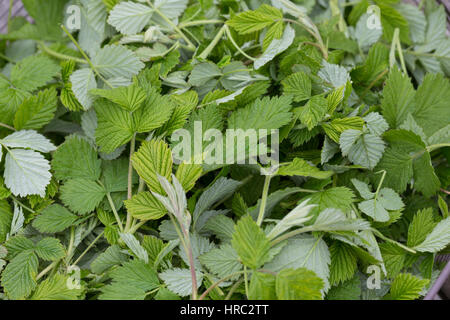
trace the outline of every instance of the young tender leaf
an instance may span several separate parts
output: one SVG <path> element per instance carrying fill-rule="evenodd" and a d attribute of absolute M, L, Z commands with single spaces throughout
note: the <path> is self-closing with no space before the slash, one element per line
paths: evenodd
<path fill-rule="evenodd" d="M 258 31 L 273 24 L 275 22 L 283 18 L 282 12 L 280 10 L 265 4 L 264 4 L 254 11 L 247 11 L 237 14 L 226 23 L 232 27 L 241 34 L 246 34 Z"/>
<path fill-rule="evenodd" d="M 288 269 L 284 269 L 279 272 L 276 277 L 276 293 L 279 300 L 323 300 L 321 291 L 324 286 L 323 280 L 317 276 L 314 272 L 304 268 L 293 269 L 289 268 Z"/>
<path fill-rule="evenodd" d="M 425 279 L 421 279 L 410 274 L 406 273 L 402 273 L 397 276 L 392 283 L 389 298 L 393 300 L 413 300 L 418 298 L 424 286 L 428 284 L 429 280 Z"/>
<path fill-rule="evenodd" d="M 97 180 L 100 178 L 101 168 L 101 160 L 98 159 L 97 153 L 87 140 L 79 136 L 73 135 L 68 137 L 64 143 L 60 145 L 53 155 L 52 166 L 56 178 L 60 180 L 65 180 L 78 178 L 82 178 L 92 180 Z"/>
<path fill-rule="evenodd" d="M 134 82 L 131 86 L 125 87 L 120 87 L 112 89 L 94 89 L 90 91 L 91 94 L 103 97 L 117 104 L 122 107 L 126 110 L 132 112 L 138 109 L 147 97 L 146 92 L 137 85 Z"/>
<path fill-rule="evenodd" d="M 381 252 L 388 274 L 388 278 L 394 278 L 400 273 L 404 266 L 407 257 L 405 251 L 396 245 L 392 243 L 385 242 L 385 243 L 380 244 L 380 248 Z"/>
<path fill-rule="evenodd" d="M 152 16 L 154 10 L 149 7 L 145 5 L 129 1 L 125 2 L 121 2 L 115 6 L 111 11 L 108 19 L 108 23 L 115 27 L 119 32 L 126 35 L 130 35 L 138 33 L 142 31 L 149 22 Z"/>
<path fill-rule="evenodd" d="M 137 152 L 133 154 L 132 158 L 133 166 L 139 175 L 147 184 L 151 191 L 161 194 L 165 194 L 161 186 L 157 176 L 159 175 L 170 179 L 172 171 L 172 154 L 166 143 L 162 141 L 152 140 L 150 141 L 145 141 Z"/>
<path fill-rule="evenodd" d="M 45 208 L 33 221 L 33 227 L 37 229 L 43 233 L 54 233 L 63 231 L 74 224 L 78 219 L 78 217 L 59 204 L 54 204 Z"/>
<path fill-rule="evenodd" d="M 305 160 L 296 157 L 293 161 L 286 166 L 281 166 L 278 171 L 276 175 L 287 176 L 301 176 L 310 177 L 318 179 L 326 179 L 333 175 L 333 172 L 329 171 L 322 171 L 316 167 L 311 165 Z"/>
<path fill-rule="evenodd" d="M 161 12 L 164 15 L 170 19 L 175 19 L 179 17 L 185 10 L 187 6 L 188 2 L 188 0 L 155 0 L 154 4 L 155 8 Z"/>
<path fill-rule="evenodd" d="M 247 215 L 239 220 L 236 225 L 231 244 L 238 254 L 243 264 L 253 269 L 256 269 L 260 267 L 265 263 L 269 261 L 270 257 L 269 253 L 270 247 L 270 242 L 263 230 L 260 229 L 252 218 Z"/>
<path fill-rule="evenodd" d="M 50 122 L 53 118 L 57 108 L 57 93 L 55 89 L 47 89 L 49 90 L 40 91 L 37 96 L 33 96 L 24 100 L 17 111 L 14 121 L 14 127 L 19 130 L 26 129 L 39 129 Z"/>
<path fill-rule="evenodd" d="M 202 167 L 199 165 L 195 164 L 191 164 L 181 163 L 178 168 L 176 174 L 177 179 L 179 180 L 185 191 L 186 192 L 190 191 L 195 185 L 196 181 L 201 177 L 202 173 Z"/>
<path fill-rule="evenodd" d="M 156 220 L 161 218 L 166 215 L 167 211 L 164 205 L 149 192 L 141 192 L 129 199 L 124 202 L 127 209 L 132 215 L 135 218 L 142 220 Z"/>

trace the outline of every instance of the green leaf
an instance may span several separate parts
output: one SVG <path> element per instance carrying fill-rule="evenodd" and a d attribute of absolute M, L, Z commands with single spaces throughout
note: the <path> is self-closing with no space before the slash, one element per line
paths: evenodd
<path fill-rule="evenodd" d="M 254 61 L 254 69 L 257 70 L 269 62 L 273 60 L 273 58 L 284 51 L 290 47 L 294 40 L 295 36 L 295 30 L 288 24 L 285 29 L 281 38 L 272 40 L 272 41 L 262 55 Z"/>
<path fill-rule="evenodd" d="M 306 161 L 302 159 L 298 158 L 294 158 L 294 160 L 286 166 L 281 166 L 278 171 L 276 175 L 287 176 L 301 176 L 310 177 L 318 179 L 327 179 L 334 173 L 330 171 L 322 171 L 316 167 L 311 165 Z"/>
<path fill-rule="evenodd" d="M 49 58 L 42 55 L 38 55 L 25 58 L 14 66 L 11 71 L 11 82 L 14 87 L 31 92 L 43 86 L 52 80 L 60 70 L 60 67 Z"/>
<path fill-rule="evenodd" d="M 327 294 L 327 300 L 359 300 L 361 295 L 361 285 L 359 277 L 356 274 L 353 278 L 337 286 L 332 287 Z"/>
<path fill-rule="evenodd" d="M 35 249 L 36 254 L 42 259 L 48 261 L 55 261 L 60 259 L 65 256 L 65 251 L 62 245 L 58 239 L 54 238 L 46 237 L 48 238 L 44 238 L 37 243 Z"/>
<path fill-rule="evenodd" d="M 246 11 L 233 16 L 234 17 L 226 22 L 232 27 L 241 34 L 246 34 L 258 31 L 273 24 L 275 22 L 283 18 L 282 12 L 280 10 L 268 5 L 264 4 L 256 10 L 252 11 Z"/>
<path fill-rule="evenodd" d="M 15 300 L 26 298 L 36 286 L 36 277 L 38 269 L 38 259 L 33 250 L 27 250 L 20 253 L 14 258 L 10 262 L 3 271 L 1 281 L 3 287 L 9 298 Z"/>
<path fill-rule="evenodd" d="M 280 271 L 276 277 L 276 293 L 279 300 L 321 300 L 322 298 L 321 290 L 324 285 L 323 280 L 317 276 L 314 272 L 304 268 L 293 269 L 289 268 Z"/>
<path fill-rule="evenodd" d="M 50 183 L 51 175 L 49 162 L 40 154 L 32 150 L 16 149 L 11 149 L 6 156 L 4 176 L 5 180 L 5 184 L 11 191 L 15 195 L 24 196 L 36 194 L 45 197 L 46 186 Z"/>
<path fill-rule="evenodd" d="M 403 192 L 406 188 L 407 183 L 414 177 L 414 185 L 417 190 L 428 196 L 433 195 L 439 188 L 440 183 L 434 171 L 431 161 L 430 155 L 426 149 L 426 146 L 419 136 L 410 131 L 402 130 L 390 130 L 383 135 L 384 139 L 389 142 L 390 146 L 386 151 L 383 157 L 377 167 L 380 170 L 386 170 L 386 174 L 385 185 L 390 187 L 399 192 Z"/>
<path fill-rule="evenodd" d="M 437 252 L 441 250 L 447 246 L 450 242 L 450 216 L 448 218 L 441 220 L 434 228 L 426 237 L 424 241 L 418 245 L 415 246 L 414 249 L 421 252 Z"/>
<path fill-rule="evenodd" d="M 123 253 L 118 245 L 114 245 L 109 247 L 103 252 L 98 255 L 91 263 L 90 267 L 93 272 L 97 274 L 101 274 L 110 268 L 114 266 L 119 265 L 124 262 L 128 260 L 128 255 Z"/>
<path fill-rule="evenodd" d="M 311 80 L 307 74 L 303 72 L 299 72 L 292 74 L 287 77 L 281 82 L 283 87 L 283 92 L 288 95 L 292 95 L 295 102 L 299 102 L 310 99 L 311 95 L 311 90 L 312 86 L 311 84 Z"/>
<path fill-rule="evenodd" d="M 145 5 L 129 1 L 125 2 L 122 2 L 116 5 L 111 11 L 108 19 L 108 23 L 116 28 L 120 32 L 123 34 L 128 35 L 136 34 L 142 31 L 149 22 L 152 16 L 154 10 L 149 7 Z"/>
<path fill-rule="evenodd" d="M 329 265 L 331 261 L 330 254 L 327 244 L 320 238 L 315 238 L 312 236 L 307 236 L 300 239 L 290 239 L 287 244 L 281 250 L 279 254 L 275 256 L 275 258 L 264 266 L 264 268 L 276 272 L 284 269 L 291 268 L 295 269 L 300 268 L 306 268 L 313 271 L 322 279 L 322 284 L 321 288 L 325 292 L 330 288 L 329 279 Z"/>
<path fill-rule="evenodd" d="M 204 254 L 199 257 L 200 262 L 214 274 L 221 278 L 226 277 L 243 269 L 243 267 L 239 260 L 238 255 L 231 245 L 225 244 L 219 248 L 215 248 Z M 238 275 L 230 279 L 236 279 L 240 276 Z"/>
<path fill-rule="evenodd" d="M 169 179 L 172 172 L 172 154 L 166 143 L 162 141 L 152 140 L 150 141 L 145 141 L 137 152 L 133 154 L 132 159 L 133 166 L 139 175 L 147 184 L 150 190 L 160 194 L 165 194 L 158 180 L 157 175 L 163 176 Z"/>
<path fill-rule="evenodd" d="M 65 180 L 78 178 L 82 178 L 92 180 L 97 180 L 100 178 L 101 168 L 101 162 L 98 158 L 97 153 L 87 140 L 79 136 L 73 135 L 68 137 L 64 143 L 60 145 L 53 155 L 52 166 L 56 178 L 60 180 Z"/>
<path fill-rule="evenodd" d="M 126 110 L 131 112 L 136 111 L 147 98 L 146 92 L 137 85 L 134 83 L 127 87 L 121 87 L 110 89 L 94 89 L 90 91 L 91 94 L 99 96 L 107 99 L 117 104 L 122 107 Z"/>
<path fill-rule="evenodd" d="M 90 109 L 93 102 L 93 97 L 89 94 L 90 90 L 97 88 L 97 84 L 94 73 L 91 69 L 85 68 L 76 71 L 72 73 L 70 77 L 71 87 L 74 95 L 82 106 L 86 110 Z"/>
<path fill-rule="evenodd" d="M 33 227 L 37 229 L 43 233 L 54 233 L 63 231 L 74 224 L 78 219 L 78 217 L 62 206 L 58 204 L 54 204 L 45 208 L 33 221 Z"/>
<path fill-rule="evenodd" d="M 196 181 L 201 177 L 202 173 L 202 168 L 200 165 L 194 164 L 187 164 L 183 162 L 179 166 L 176 172 L 176 177 L 179 181 L 183 187 L 186 193 L 187 192 L 191 190 L 195 185 Z"/>
<path fill-rule="evenodd" d="M 73 211 L 80 214 L 86 214 L 94 211 L 106 195 L 106 190 L 100 185 L 95 181 L 80 178 L 76 178 L 78 179 L 69 180 L 60 188 L 61 194 L 60 198 L 67 207 Z"/>
<path fill-rule="evenodd" d="M 397 128 L 405 121 L 408 114 L 414 112 L 415 90 L 408 76 L 403 74 L 398 68 L 392 68 L 390 72 L 383 90 L 383 96 L 381 105 L 382 113 L 384 117 L 392 128 Z"/>
<path fill-rule="evenodd" d="M 7 242 L 5 244 L 6 250 L 7 248 L 8 258 L 12 259 L 18 255 L 18 254 L 28 250 L 34 250 L 35 246 L 32 240 L 28 239 L 23 236 L 14 236 L 16 237 L 9 238 Z"/>
<path fill-rule="evenodd" d="M 104 99 L 98 99 L 95 104 L 95 110 L 97 115 L 98 123 L 95 133 L 96 144 L 100 147 L 102 152 L 111 153 L 119 147 L 129 142 L 132 138 L 134 133 L 135 121 L 133 115 L 117 105 L 110 103 Z"/>
<path fill-rule="evenodd" d="M 132 51 L 121 45 L 107 45 L 98 51 L 96 55 L 92 60 L 92 62 L 96 68 L 104 77 L 108 78 L 123 77 L 128 79 L 138 74 L 140 70 L 144 68 L 144 64 L 139 59 Z"/>
<path fill-rule="evenodd" d="M 324 123 L 323 122 L 322 127 L 329 138 L 333 140 L 334 142 L 339 143 L 340 135 L 345 131 L 350 129 L 362 131 L 364 124 L 364 120 L 359 117 L 348 117 L 346 118 L 342 118 L 334 119 L 330 122 Z"/>
<path fill-rule="evenodd" d="M 257 269 L 270 259 L 269 252 L 270 246 L 270 242 L 263 231 L 259 228 L 253 219 L 247 215 L 239 220 L 235 227 L 235 231 L 231 242 L 233 247 L 238 254 L 243 264 L 253 269 Z"/>
<path fill-rule="evenodd" d="M 382 157 L 385 147 L 383 140 L 379 136 L 369 133 L 363 133 L 357 130 L 350 129 L 343 132 L 340 137 L 340 146 L 343 155 L 348 157 L 353 163 L 359 165 L 372 169 L 375 167 Z"/>
<path fill-rule="evenodd" d="M 355 253 L 349 245 L 338 241 L 333 243 L 330 247 L 331 262 L 330 267 L 330 283 L 333 285 L 337 285 L 340 283 L 345 283 L 345 281 L 352 279 L 357 269 L 357 257 Z"/>
<path fill-rule="evenodd" d="M 173 292 L 183 297 L 190 295 L 192 291 L 192 283 L 191 274 L 189 269 L 173 268 L 175 269 L 170 269 L 163 272 L 159 274 L 160 278 L 164 281 L 168 289 Z M 201 286 L 203 279 L 203 274 L 197 271 L 196 273 L 197 283 L 197 287 Z"/>
<path fill-rule="evenodd" d="M 335 188 L 330 188 L 323 191 L 319 191 L 308 197 L 310 200 L 309 204 L 318 204 L 318 207 L 314 211 L 318 213 L 328 208 L 334 208 L 342 210 L 344 213 L 349 210 L 354 200 L 354 196 L 353 192 L 349 189 L 345 187 L 333 187 Z"/>
<path fill-rule="evenodd" d="M 159 283 L 156 273 L 150 266 L 139 260 L 135 260 L 126 262 L 120 267 L 111 272 L 111 274 L 113 281 L 112 283 L 102 288 L 102 292 L 98 299 L 103 300 L 145 300 L 146 292 L 158 287 Z"/>
<path fill-rule="evenodd" d="M 142 220 L 156 220 L 161 218 L 167 214 L 167 210 L 161 202 L 149 192 L 141 192 L 129 199 L 124 202 L 127 209 L 129 213 L 131 213 L 134 218 Z"/>
<path fill-rule="evenodd" d="M 392 243 L 385 242 L 380 244 L 380 248 L 381 252 L 386 268 L 389 278 L 394 278 L 400 273 L 404 266 L 406 258 L 406 252 L 402 249 L 396 245 Z"/>
<path fill-rule="evenodd" d="M 56 90 L 52 89 L 40 91 L 37 96 L 33 96 L 24 100 L 17 111 L 14 121 L 14 127 L 19 130 L 24 129 L 39 129 L 50 122 L 53 118 L 57 108 L 57 95 Z"/>
<path fill-rule="evenodd" d="M 410 274 L 406 273 L 402 273 L 397 276 L 392 283 L 389 298 L 393 300 L 414 300 L 418 298 L 421 294 L 420 293 L 424 287 L 428 284 L 429 280 L 425 279 L 421 279 Z"/>
<path fill-rule="evenodd" d="M 146 263 L 148 263 L 148 254 L 147 252 L 142 246 L 133 234 L 127 233 L 121 233 L 120 236 L 121 239 L 133 253 L 136 257 Z"/>
<path fill-rule="evenodd" d="M 430 136 L 440 129 L 448 125 L 448 120 L 450 117 L 450 111 L 448 107 L 448 102 L 450 99 L 450 81 L 441 74 L 427 74 L 424 78 L 422 83 L 418 89 L 415 98 L 415 107 L 413 115 L 418 125 L 422 127 L 426 135 Z"/>
<path fill-rule="evenodd" d="M 260 272 L 254 272 L 251 277 L 248 292 L 248 299 L 253 300 L 276 300 L 277 296 L 276 295 L 276 291 L 275 287 L 276 285 L 276 278 L 274 275 Z"/>
<path fill-rule="evenodd" d="M 328 101 L 321 96 L 313 96 L 304 107 L 297 109 L 297 114 L 302 124 L 304 124 L 308 129 L 310 131 L 322 121 L 326 114 L 328 109 Z"/>
<path fill-rule="evenodd" d="M 71 288 L 68 287 L 67 282 L 70 279 L 66 276 L 57 273 L 52 276 L 41 282 L 31 296 L 29 300 L 78 300 L 81 293 L 81 289 Z"/>
<path fill-rule="evenodd" d="M 195 86 L 201 86 L 212 80 L 217 77 L 222 76 L 222 72 L 217 65 L 211 62 L 206 62 L 195 65 L 190 75 L 189 79 L 189 83 Z"/>

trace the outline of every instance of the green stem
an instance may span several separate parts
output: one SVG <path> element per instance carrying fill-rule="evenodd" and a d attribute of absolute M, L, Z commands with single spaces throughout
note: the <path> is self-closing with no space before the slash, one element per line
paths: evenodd
<path fill-rule="evenodd" d="M 231 33 L 228 27 L 229 26 L 224 25 L 225 27 L 226 33 L 231 42 L 238 51 L 245 57 L 250 60 L 255 61 L 256 59 L 246 54 L 235 41 L 233 38 Z"/>
<path fill-rule="evenodd" d="M 44 276 L 55 267 L 59 264 L 60 260 L 58 260 L 53 262 L 40 272 L 36 277 L 36 281 L 40 280 L 43 276 Z"/>
<path fill-rule="evenodd" d="M 426 147 L 428 148 L 425 149 L 429 152 L 431 152 L 437 149 L 444 147 L 450 147 L 450 143 L 440 143 L 442 144 L 437 144 Z"/>
<path fill-rule="evenodd" d="M 226 31 L 227 27 L 225 24 L 219 31 L 216 35 L 212 41 L 208 46 L 197 58 L 206 59 L 217 44 L 220 40 L 223 35 Z"/>
<path fill-rule="evenodd" d="M 24 209 L 34 214 L 36 213 L 36 211 L 32 209 L 25 205 L 15 197 L 11 195 L 11 198 Z"/>
<path fill-rule="evenodd" d="M 243 274 L 246 271 L 239 271 L 234 273 L 233 273 L 217 281 L 212 285 L 200 296 L 198 300 L 203 300 L 209 293 L 210 292 L 221 283 L 229 279 L 234 277 L 234 276 Z"/>
<path fill-rule="evenodd" d="M 266 205 L 269 189 L 270 183 L 272 176 L 270 175 L 266 175 L 264 184 L 261 202 L 258 215 L 257 221 L 257 225 L 260 226 L 261 226 L 264 216 Z"/>
<path fill-rule="evenodd" d="M 17 130 L 13 127 L 3 123 L 0 123 L 0 127 L 3 127 L 13 131 L 15 131 Z"/>
<path fill-rule="evenodd" d="M 371 231 L 378 237 L 388 242 L 390 242 L 397 245 L 398 246 L 407 251 L 414 254 L 417 253 L 415 250 L 408 247 L 396 241 L 385 236 L 379 231 L 377 229 L 371 228 Z"/>
<path fill-rule="evenodd" d="M 224 300 L 230 300 L 230 299 L 235 291 L 236 291 L 239 286 L 239 285 L 245 280 L 241 279 L 235 283 L 230 289 L 227 295 Z"/>
<path fill-rule="evenodd" d="M 108 201 L 112 210 L 119 227 L 119 228 L 121 232 L 125 232 L 124 231 L 121 219 L 120 218 L 116 209 L 112 198 L 110 192 L 108 192 L 106 193 L 107 199 Z M 100 180 L 96 181 L 103 186 L 103 185 Z"/>
<path fill-rule="evenodd" d="M 225 22 L 225 21 L 217 19 L 214 19 L 210 20 L 198 20 L 186 22 L 182 22 L 179 24 L 179 28 L 182 29 L 187 27 L 203 25 L 212 24 L 220 24 Z"/>
<path fill-rule="evenodd" d="M 66 263 L 67 265 L 72 257 L 74 248 L 75 234 L 75 228 L 73 227 L 71 227 L 70 234 L 69 244 L 68 246 L 66 258 Z"/>
<path fill-rule="evenodd" d="M 88 62 L 86 60 L 71 56 L 59 53 L 53 50 L 46 46 L 45 45 L 42 41 L 39 41 L 38 43 L 41 50 L 54 57 L 61 60 L 72 60 L 78 63 L 84 64 L 88 64 Z"/>
<path fill-rule="evenodd" d="M 132 186 L 133 186 L 132 182 L 133 170 L 132 161 L 132 157 L 135 151 L 136 141 L 136 132 L 131 140 L 130 147 L 129 165 L 128 170 L 128 191 L 127 198 L 129 201 L 132 197 Z M 133 218 L 130 212 L 128 212 L 127 215 L 126 225 L 125 228 L 125 232 L 127 232 L 130 228 L 132 224 Z"/>
<path fill-rule="evenodd" d="M 78 49 L 89 65 L 90 67 L 99 78 L 112 89 L 113 87 L 99 72 L 90 59 L 78 43 L 72 35 L 63 24 L 61 27 L 63 30 Z"/>
<path fill-rule="evenodd" d="M 73 265 L 77 265 L 78 263 L 83 257 L 94 245 L 102 236 L 103 236 L 104 232 L 103 230 L 91 243 L 83 252 L 76 260 L 73 264 Z"/>

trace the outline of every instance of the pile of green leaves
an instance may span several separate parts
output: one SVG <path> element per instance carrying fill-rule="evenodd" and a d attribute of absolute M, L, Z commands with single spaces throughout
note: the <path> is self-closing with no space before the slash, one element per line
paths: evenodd
<path fill-rule="evenodd" d="M 9 33 L 0 35 L 0 155 L 0 299 L 419 299 L 425 295 L 443 267 L 435 262 L 436 255 L 450 252 L 450 221 L 448 202 L 450 183 L 450 41 L 446 35 L 446 13 L 435 1 L 422 1 L 420 8 L 394 0 L 271 0 L 135 0 L 22 0 L 34 23 L 19 17 L 9 19 Z M 204 129 L 279 129 L 281 167 L 269 175 L 261 175 L 261 164 L 203 165 L 174 162 L 172 133 L 182 128 L 194 133 L 194 121 L 201 121 Z"/>

